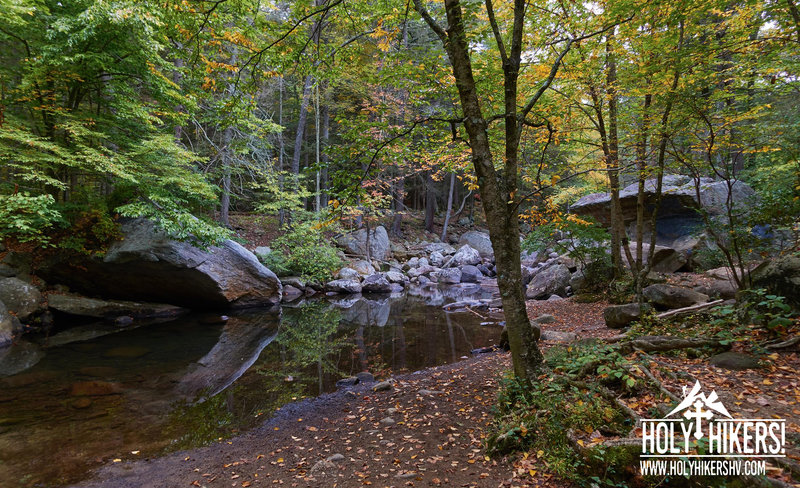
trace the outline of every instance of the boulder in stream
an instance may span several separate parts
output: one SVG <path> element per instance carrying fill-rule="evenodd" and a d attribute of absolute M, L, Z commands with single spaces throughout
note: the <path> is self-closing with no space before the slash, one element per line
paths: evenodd
<path fill-rule="evenodd" d="M 270 306 L 280 301 L 282 292 L 281 284 L 276 275 L 258 261 L 255 255 L 234 241 L 225 239 L 219 246 L 201 249 L 188 242 L 174 240 L 145 218 L 125 221 L 122 225 L 123 239 L 112 244 L 103 259 L 65 256 L 42 268 L 39 273 L 49 282 L 67 284 L 70 288 L 89 294 L 101 294 L 105 297 L 130 300 L 144 300 L 181 305 L 190 308 L 243 307 Z"/>

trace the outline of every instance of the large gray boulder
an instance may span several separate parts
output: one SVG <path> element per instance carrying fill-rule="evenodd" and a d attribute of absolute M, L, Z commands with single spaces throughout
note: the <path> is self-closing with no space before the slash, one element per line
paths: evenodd
<path fill-rule="evenodd" d="M 103 300 L 75 295 L 51 294 L 48 297 L 48 304 L 51 309 L 64 313 L 81 316 L 101 318 L 109 318 L 121 316 L 129 316 L 137 318 L 166 317 L 178 316 L 187 310 L 173 305 L 116 300 Z"/>
<path fill-rule="evenodd" d="M 477 231 L 468 231 L 461 236 L 459 240 L 459 245 L 468 245 L 472 248 L 478 251 L 481 257 L 493 257 L 494 253 L 489 234 Z"/>
<path fill-rule="evenodd" d="M 681 237 L 695 234 L 703 225 L 703 219 L 697 211 L 700 207 L 712 217 L 723 217 L 726 213 L 726 202 L 729 194 L 727 183 L 723 181 L 715 181 L 709 178 L 700 178 L 700 197 L 698 201 L 693 178 L 683 175 L 664 175 L 662 187 L 662 198 L 657 217 L 658 242 L 672 242 Z M 585 196 L 570 207 L 570 211 L 577 214 L 592 217 L 605 225 L 609 225 L 611 198 L 610 193 L 596 193 Z M 626 224 L 636 221 L 638 188 L 638 181 L 620 190 L 620 201 L 623 219 Z M 732 185 L 730 193 L 731 199 L 737 208 L 746 208 L 756 197 L 755 191 L 745 183 L 738 181 Z M 650 219 L 650 211 L 654 206 L 656 199 L 656 179 L 650 179 L 645 182 L 645 195 L 646 219 Z"/>
<path fill-rule="evenodd" d="M 568 267 L 562 264 L 555 264 L 548 267 L 544 268 L 536 274 L 528 285 L 526 293 L 526 297 L 530 299 L 540 299 L 547 298 L 552 295 L 565 296 L 567 287 L 571 278 L 571 274 Z"/>
<path fill-rule="evenodd" d="M 38 289 L 32 285 L 14 277 L 8 278 L 0 279 L 0 301 L 4 303 L 7 309 L 15 314 L 18 319 L 24 322 L 41 308 L 42 296 Z"/>
<path fill-rule="evenodd" d="M 792 305 L 796 308 L 800 309 L 800 256 L 788 255 L 771 262 L 752 271 L 751 277 L 754 288 L 764 288 L 777 295 L 785 297 L 788 303 Z"/>
<path fill-rule="evenodd" d="M 686 307 L 701 303 L 707 302 L 709 296 L 689 289 L 667 284 L 654 284 L 646 287 L 642 292 L 644 297 L 658 308 L 665 309 L 674 309 Z"/>
<path fill-rule="evenodd" d="M 481 257 L 478 251 L 470 246 L 465 244 L 466 245 L 461 246 L 454 256 L 451 265 L 459 266 L 470 265 L 476 265 L 481 263 Z"/>
<path fill-rule="evenodd" d="M 369 234 L 369 253 L 371 258 L 382 261 L 389 257 L 391 253 L 391 246 L 386 228 L 379 226 L 374 229 L 370 229 Z M 345 234 L 339 237 L 336 242 L 341 247 L 351 254 L 359 256 L 367 256 L 367 230 L 363 228 L 356 231 Z"/>
<path fill-rule="evenodd" d="M 217 246 L 202 250 L 188 242 L 176 241 L 145 219 L 135 219 L 122 223 L 123 239 L 113 244 L 102 259 L 86 258 L 78 259 L 73 256 L 52 263 L 39 271 L 47 282 L 66 284 L 75 291 L 111 298 L 131 300 L 143 300 L 180 305 L 190 308 L 243 307 L 269 306 L 281 302 L 282 286 L 276 275 L 258 261 L 254 254 L 232 240 L 227 240 Z"/>
<path fill-rule="evenodd" d="M 613 305 L 604 309 L 603 316 L 607 327 L 614 329 L 620 329 L 628 326 L 633 322 L 638 320 L 645 314 L 652 310 L 651 306 L 645 303 L 641 308 L 638 303 L 632 303 L 621 305 Z"/>

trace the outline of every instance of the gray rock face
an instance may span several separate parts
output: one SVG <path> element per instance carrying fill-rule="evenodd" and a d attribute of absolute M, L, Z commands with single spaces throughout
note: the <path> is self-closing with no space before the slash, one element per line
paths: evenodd
<path fill-rule="evenodd" d="M 709 360 L 710 364 L 717 367 L 730 370 L 740 370 L 757 369 L 761 367 L 757 359 L 746 354 L 738 353 L 729 351 L 712 356 Z"/>
<path fill-rule="evenodd" d="M 771 262 L 752 271 L 752 279 L 754 287 L 759 288 L 764 288 L 777 295 L 786 297 L 787 302 L 800 309 L 800 257 L 796 256 L 788 255 Z"/>
<path fill-rule="evenodd" d="M 439 271 L 437 275 L 438 279 L 438 282 L 446 284 L 456 284 L 462 282 L 462 271 L 457 268 L 447 268 Z"/>
<path fill-rule="evenodd" d="M 468 231 L 461 236 L 459 240 L 459 245 L 468 245 L 479 252 L 481 257 L 493 257 L 494 253 L 489 234 L 477 231 Z"/>
<path fill-rule="evenodd" d="M 680 175 L 664 175 L 662 189 L 663 195 L 658 215 L 657 225 L 660 242 L 664 241 L 671 242 L 680 237 L 691 235 L 702 225 L 702 220 L 696 209 L 701 207 L 712 216 L 721 216 L 725 214 L 725 202 L 728 196 L 728 189 L 725 182 L 716 182 L 708 178 L 702 178 L 700 182 L 700 201 L 697 200 L 694 180 L 688 176 Z M 605 225 L 609 224 L 611 196 L 607 193 L 596 193 L 584 197 L 570 207 L 571 212 L 592 217 Z M 624 221 L 628 223 L 636 220 L 638 182 L 624 188 L 620 193 L 620 200 Z M 731 198 L 735 205 L 743 207 L 755 198 L 755 191 L 743 182 L 736 182 L 731 189 Z M 655 201 L 656 180 L 652 179 L 645 182 L 646 207 L 651 208 Z"/>
<path fill-rule="evenodd" d="M 377 273 L 366 277 L 362 283 L 362 293 L 390 293 L 392 289 L 390 284 L 383 274 Z"/>
<path fill-rule="evenodd" d="M 72 295 L 49 294 L 48 299 L 48 304 L 51 309 L 74 315 L 101 318 L 111 318 L 124 315 L 136 318 L 159 317 L 170 317 L 179 315 L 187 310 L 173 305 L 115 300 L 103 300 Z"/>
<path fill-rule="evenodd" d="M 439 251 L 435 251 L 431 253 L 429 263 L 434 266 L 441 267 L 444 263 L 444 256 Z"/>
<path fill-rule="evenodd" d="M 620 329 L 626 327 L 636 320 L 640 319 L 643 315 L 653 309 L 649 304 L 645 304 L 640 308 L 639 303 L 632 303 L 621 305 L 613 305 L 606 308 L 603 313 L 604 319 L 607 327 L 614 329 Z"/>
<path fill-rule="evenodd" d="M 478 251 L 470 246 L 465 244 L 457 251 L 453 258 L 452 264 L 457 266 L 472 265 L 476 265 L 481 263 L 481 257 Z"/>
<path fill-rule="evenodd" d="M 381 261 L 385 260 L 391 253 L 391 246 L 386 228 L 379 226 L 369 232 L 369 253 L 371 258 Z M 367 233 L 366 229 L 361 229 L 341 236 L 337 240 L 337 244 L 351 254 L 362 256 L 366 256 L 367 244 Z"/>
<path fill-rule="evenodd" d="M 14 334 L 21 329 L 21 325 L 16 317 L 10 314 L 3 303 L 0 301 L 0 348 L 11 344 Z"/>
<path fill-rule="evenodd" d="M 470 265 L 466 265 L 461 267 L 461 283 L 478 283 L 482 277 L 482 273 L 477 267 Z"/>
<path fill-rule="evenodd" d="M 527 287 L 526 297 L 530 299 L 536 299 L 547 298 L 552 295 L 557 295 L 562 296 L 566 294 L 566 289 L 569 284 L 571 274 L 567 266 L 560 264 L 556 264 L 548 267 L 544 268 L 535 275 Z"/>
<path fill-rule="evenodd" d="M 228 240 L 217 246 L 205 250 L 197 248 L 186 242 L 175 241 L 156 228 L 153 223 L 144 219 L 135 219 L 122 224 L 124 239 L 113 244 L 102 261 L 94 259 L 59 261 L 41 271 L 47 281 L 67 284 L 72 289 L 89 294 L 102 293 L 104 297 L 172 303 L 190 308 L 239 307 L 269 306 L 280 301 L 282 293 L 281 283 L 272 271 L 262 265 L 252 253 L 234 241 Z"/>
<path fill-rule="evenodd" d="M 0 277 L 13 277 L 17 274 L 15 269 L 8 265 L 3 263 L 0 263 Z"/>
<path fill-rule="evenodd" d="M 8 311 L 14 312 L 19 320 L 24 321 L 41 308 L 42 296 L 37 288 L 17 278 L 5 278 L 0 280 L 0 301 L 4 303 Z"/>
<path fill-rule="evenodd" d="M 361 293 L 362 289 L 361 285 L 358 281 L 348 280 L 335 280 L 330 282 L 325 285 L 325 290 L 331 292 L 345 294 L 354 294 Z"/>
<path fill-rule="evenodd" d="M 670 247 L 656 245 L 653 256 L 653 262 L 650 271 L 668 273 L 673 273 L 679 270 L 687 264 L 687 256 Z M 649 243 L 642 243 L 642 260 L 646 263 L 649 257 L 650 247 Z M 630 242 L 630 248 L 633 259 L 636 260 L 637 256 L 637 249 L 636 242 Z M 625 257 L 625 252 L 621 253 Z"/>
<path fill-rule="evenodd" d="M 653 284 L 643 289 L 643 297 L 660 309 L 673 309 L 691 306 L 697 304 L 707 302 L 709 296 L 689 289 L 667 284 Z"/>

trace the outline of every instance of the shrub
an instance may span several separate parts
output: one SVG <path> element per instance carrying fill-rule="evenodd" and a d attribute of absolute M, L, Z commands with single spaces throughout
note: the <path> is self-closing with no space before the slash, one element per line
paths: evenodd
<path fill-rule="evenodd" d="M 33 197 L 26 193 L 16 193 L 12 195 L 3 195 L 0 199 L 0 239 L 13 237 L 22 242 L 28 242 L 33 241 L 45 244 L 49 242 L 49 236 L 45 233 L 52 229 L 67 224 L 59 212 L 54 207 L 55 201 L 51 195 L 41 195 Z"/>
<path fill-rule="evenodd" d="M 326 239 L 318 225 L 313 222 L 301 222 L 295 224 L 288 232 L 277 238 L 271 243 L 274 250 L 263 258 L 265 265 L 278 275 L 298 275 L 304 278 L 320 282 L 327 281 L 335 270 L 343 265 L 337 254 L 335 247 Z"/>

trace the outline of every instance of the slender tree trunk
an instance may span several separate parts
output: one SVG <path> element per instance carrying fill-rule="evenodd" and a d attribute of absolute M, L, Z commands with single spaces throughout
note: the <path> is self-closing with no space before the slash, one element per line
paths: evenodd
<path fill-rule="evenodd" d="M 453 171 L 450 175 L 450 181 L 447 204 L 443 226 L 443 228 L 440 240 L 444 243 L 446 239 L 448 226 L 450 221 L 453 202 L 455 182 L 455 174 Z"/>
<path fill-rule="evenodd" d="M 305 127 L 307 122 L 308 108 L 311 98 L 311 90 L 313 83 L 313 78 L 310 74 L 305 77 L 304 82 L 297 127 L 291 164 L 289 169 L 295 179 L 295 185 L 297 184 L 297 180 L 299 173 L 302 148 L 305 135 Z"/>
<path fill-rule="evenodd" d="M 436 193 L 434 187 L 434 182 L 429 171 L 427 172 L 425 178 L 425 212 L 424 216 L 425 218 L 424 225 L 426 230 L 430 232 L 434 232 L 434 225 L 436 205 Z"/>

